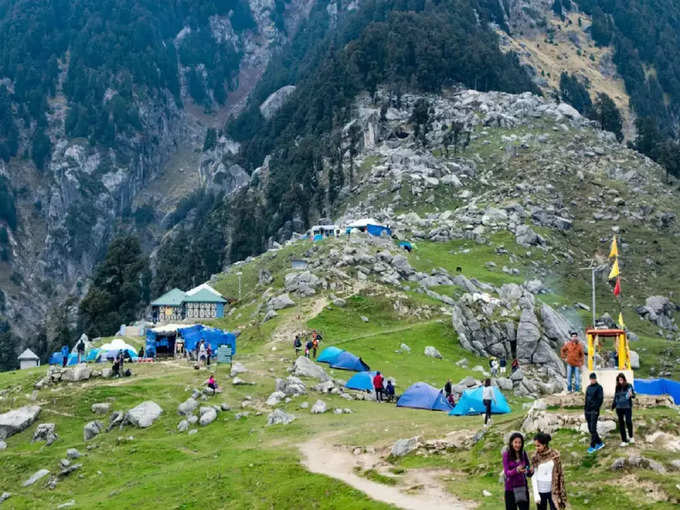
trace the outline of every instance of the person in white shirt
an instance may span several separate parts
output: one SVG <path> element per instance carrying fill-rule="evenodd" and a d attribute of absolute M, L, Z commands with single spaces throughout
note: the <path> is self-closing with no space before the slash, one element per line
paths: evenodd
<path fill-rule="evenodd" d="M 485 408 L 485 414 L 484 425 L 487 426 L 492 424 L 491 413 L 491 408 L 492 402 L 496 405 L 496 400 L 495 396 L 494 389 L 491 385 L 491 381 L 488 377 L 485 381 L 483 389 L 482 398 Z"/>
<path fill-rule="evenodd" d="M 536 451 L 532 458 L 533 474 L 532 478 L 534 498 L 537 503 L 537 510 L 562 510 L 566 509 L 567 499 L 563 471 L 559 452 L 549 447 L 551 437 L 548 433 L 538 432 L 534 438 Z"/>

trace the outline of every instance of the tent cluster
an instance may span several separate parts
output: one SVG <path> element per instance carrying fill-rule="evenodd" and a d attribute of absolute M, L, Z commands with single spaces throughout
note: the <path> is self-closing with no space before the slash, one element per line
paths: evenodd
<path fill-rule="evenodd" d="M 335 347 L 331 346 L 324 349 L 317 358 L 317 362 L 328 363 L 331 368 L 355 371 L 360 372 L 369 371 L 370 367 L 360 358 L 349 352 Z"/>
<path fill-rule="evenodd" d="M 138 358 L 137 352 L 135 348 L 125 342 L 121 339 L 117 338 L 97 348 L 95 347 L 89 349 L 85 354 L 83 362 L 101 362 L 113 360 L 118 354 L 121 351 L 134 361 Z M 55 352 L 50 356 L 49 365 L 61 365 L 63 361 L 62 352 Z M 78 364 L 78 355 L 75 351 L 68 354 L 67 366 L 73 366 Z"/>

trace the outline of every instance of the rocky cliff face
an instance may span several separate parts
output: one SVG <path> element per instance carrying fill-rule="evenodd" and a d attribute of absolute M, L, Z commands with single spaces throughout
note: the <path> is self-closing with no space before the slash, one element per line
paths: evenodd
<path fill-rule="evenodd" d="M 257 27 L 244 31 L 235 31 L 228 16 L 212 16 L 209 20 L 210 34 L 217 43 L 229 41 L 240 58 L 238 77 L 224 105 L 219 105 L 211 95 L 209 107 L 195 105 L 190 97 L 186 77 L 191 69 L 178 62 L 181 87 L 181 105 L 166 91 L 134 90 L 133 97 L 142 127 L 136 135 L 117 135 L 115 150 L 103 149 L 83 139 L 71 139 L 65 134 L 64 125 L 68 110 L 61 84 L 69 70 L 68 53 L 63 58 L 59 83 L 53 97 L 49 98 L 48 131 L 53 148 L 44 170 L 39 172 L 26 158 L 15 158 L 8 163 L 0 162 L 0 174 L 8 178 L 15 193 L 19 217 L 18 226 L 10 235 L 11 256 L 7 263 L 0 263 L 0 280 L 5 299 L 5 313 L 18 336 L 28 338 L 52 310 L 68 296 L 81 297 L 87 286 L 86 281 L 117 229 L 138 230 L 149 249 L 163 232 L 153 225 L 185 194 L 201 185 L 228 194 L 248 182 L 249 177 L 242 168 L 227 161 L 226 157 L 235 152 L 234 144 L 222 137 L 209 151 L 201 151 L 208 127 L 222 127 L 227 117 L 240 111 L 274 53 L 291 38 L 314 4 L 314 0 L 295 0 L 287 3 L 279 25 L 274 20 L 275 3 L 271 1 L 253 0 L 249 4 Z M 19 154 L 29 151 L 29 130 L 21 131 Z M 192 29 L 187 25 L 174 38 L 177 48 Z M 117 93 L 109 89 L 104 100 L 109 102 Z M 192 184 L 181 186 L 182 180 Z M 200 64 L 197 71 L 205 73 Z"/>

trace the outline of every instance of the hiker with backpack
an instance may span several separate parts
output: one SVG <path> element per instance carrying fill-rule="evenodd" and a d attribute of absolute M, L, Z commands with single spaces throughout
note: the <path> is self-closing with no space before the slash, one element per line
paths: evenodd
<path fill-rule="evenodd" d="M 298 356 L 301 350 L 302 346 L 302 342 L 299 334 L 296 334 L 293 344 L 295 349 L 295 353 L 297 357 Z"/>
<path fill-rule="evenodd" d="M 524 449 L 524 437 L 520 432 L 515 432 L 510 436 L 508 444 L 502 455 L 503 470 L 505 490 L 505 506 L 506 510 L 529 510 L 529 494 L 527 477 L 531 477 L 533 474 L 528 456 Z"/>
<path fill-rule="evenodd" d="M 491 386 L 491 382 L 490 378 L 487 378 L 484 383 L 482 396 L 482 400 L 485 407 L 485 412 L 484 425 L 485 427 L 492 424 L 491 413 L 491 409 L 492 403 L 496 403 L 495 393 L 493 387 Z"/>
<path fill-rule="evenodd" d="M 320 341 L 322 340 L 322 337 L 315 329 L 312 334 L 312 347 L 313 357 L 315 360 L 317 356 L 317 352 L 319 345 Z"/>
<path fill-rule="evenodd" d="M 312 340 L 308 340 L 305 346 L 305 357 L 309 358 L 310 357 L 310 353 L 312 350 L 313 346 L 313 342 Z"/>
<path fill-rule="evenodd" d="M 624 374 L 619 372 L 616 381 L 615 393 L 611 409 L 615 409 L 618 417 L 618 424 L 622 441 L 620 446 L 624 447 L 634 443 L 632 417 L 632 406 L 635 393 L 632 385 L 628 383 Z"/>
<path fill-rule="evenodd" d="M 550 434 L 539 432 L 533 437 L 536 450 L 531 459 L 531 464 L 533 468 L 533 491 L 537 506 L 537 510 L 565 510 L 567 502 L 567 497 L 563 469 L 559 452 L 549 447 L 551 439 Z"/>
<path fill-rule="evenodd" d="M 85 360 L 84 359 L 85 349 L 85 344 L 82 339 L 80 339 L 76 346 L 78 363 L 80 363 Z"/>

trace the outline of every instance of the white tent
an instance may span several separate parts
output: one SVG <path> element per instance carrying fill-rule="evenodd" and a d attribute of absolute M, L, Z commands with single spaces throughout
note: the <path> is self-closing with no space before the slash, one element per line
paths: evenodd
<path fill-rule="evenodd" d="M 101 345 L 100 349 L 104 351 L 119 350 L 125 350 L 129 349 L 136 353 L 137 349 L 136 348 L 128 344 L 123 340 L 118 338 L 114 338 L 111 342 Z"/>
<path fill-rule="evenodd" d="M 348 224 L 347 227 L 352 228 L 365 228 L 368 224 L 375 225 L 382 225 L 373 218 L 363 218 L 361 219 L 356 220 L 353 222 Z"/>
<path fill-rule="evenodd" d="M 186 291 L 187 296 L 188 295 L 193 295 L 205 289 L 214 294 L 218 296 L 222 297 L 220 293 L 207 283 L 204 283 L 190 290 Z"/>

